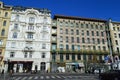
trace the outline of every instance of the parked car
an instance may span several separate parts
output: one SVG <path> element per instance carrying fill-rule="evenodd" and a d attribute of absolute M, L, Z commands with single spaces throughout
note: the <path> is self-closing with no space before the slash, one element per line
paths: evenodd
<path fill-rule="evenodd" d="M 105 70 L 102 68 L 96 68 L 94 71 L 95 74 L 103 73 Z"/>
<path fill-rule="evenodd" d="M 102 80 L 120 80 L 120 70 L 109 70 L 109 71 L 102 73 L 99 74 L 99 79 Z"/>

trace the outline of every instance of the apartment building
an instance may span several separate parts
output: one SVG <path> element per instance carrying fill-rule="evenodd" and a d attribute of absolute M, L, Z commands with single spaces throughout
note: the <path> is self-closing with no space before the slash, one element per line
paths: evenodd
<path fill-rule="evenodd" d="M 5 50 L 6 42 L 8 35 L 8 31 L 10 22 L 11 12 L 12 7 L 7 5 L 3 5 L 5 4 L 2 2 L 0 2 L 0 73 L 2 68 L 3 69 L 4 66 L 4 62 L 3 62 Z"/>
<path fill-rule="evenodd" d="M 59 15 L 55 15 L 53 19 L 52 26 L 52 30 L 51 35 L 52 33 L 51 46 L 51 65 L 52 71 L 56 71 L 57 69 L 57 68 L 61 67 L 61 68 L 66 70 L 67 71 L 78 71 L 83 72 L 90 64 L 98 63 L 102 63 L 104 59 L 104 57 L 108 55 L 109 54 L 108 43 L 107 45 L 106 28 L 106 23 L 107 21 L 99 19 L 86 18 L 70 16 Z"/>
<path fill-rule="evenodd" d="M 120 22 L 116 22 L 111 20 L 110 18 L 109 20 L 109 25 L 108 23 L 109 27 L 108 30 L 109 32 L 108 33 L 110 37 L 110 41 L 111 45 L 109 46 L 111 46 L 111 50 L 113 58 L 114 61 L 119 60 L 120 52 L 120 44 L 119 46 L 120 42 Z"/>
<path fill-rule="evenodd" d="M 18 6 L 14 6 L 12 9 L 9 30 L 8 34 L 9 34 L 7 41 L 6 49 L 5 54 L 5 59 L 4 59 L 7 63 L 5 67 L 6 70 L 4 71 L 8 71 L 12 70 L 15 72 L 22 72 L 39 71 L 45 71 L 49 69 L 50 67 L 50 49 L 51 27 L 51 14 L 50 10 L 46 9 L 31 8 L 27 7 Z"/>

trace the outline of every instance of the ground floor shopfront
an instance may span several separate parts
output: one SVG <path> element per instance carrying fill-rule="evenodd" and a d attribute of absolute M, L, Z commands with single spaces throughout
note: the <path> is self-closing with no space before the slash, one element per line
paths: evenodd
<path fill-rule="evenodd" d="M 30 72 L 37 72 L 44 71 L 48 71 L 48 70 L 50 67 L 50 63 L 48 62 L 32 61 L 9 61 L 9 63 L 8 61 L 6 65 L 5 63 L 5 70 L 6 72 L 10 72 L 11 71 L 15 73 L 18 73 L 27 72 L 25 73 Z"/>
<path fill-rule="evenodd" d="M 84 69 L 85 69 L 83 62 L 68 62 L 64 63 L 58 62 L 51 62 L 51 72 L 73 72 L 84 73 Z"/>

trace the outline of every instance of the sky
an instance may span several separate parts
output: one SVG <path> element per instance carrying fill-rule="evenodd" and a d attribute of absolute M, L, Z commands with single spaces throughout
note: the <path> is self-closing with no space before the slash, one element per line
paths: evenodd
<path fill-rule="evenodd" d="M 1 1 L 5 3 L 5 5 L 20 6 L 28 7 L 41 8 L 46 8 L 50 10 L 51 10 L 52 16 L 52 17 L 56 14 L 64 15 L 69 16 L 75 16 L 89 18 L 95 18 L 108 20 L 110 17 L 112 20 L 113 21 L 119 21 L 120 23 L 120 0 L 0 0 Z"/>

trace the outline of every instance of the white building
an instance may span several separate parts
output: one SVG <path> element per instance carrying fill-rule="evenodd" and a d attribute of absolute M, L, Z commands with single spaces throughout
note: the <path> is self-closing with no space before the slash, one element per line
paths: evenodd
<path fill-rule="evenodd" d="M 49 10 L 47 9 L 40 9 L 32 8 L 20 7 L 16 6 L 18 7 L 13 7 L 11 19 L 10 24 L 8 37 L 5 54 L 5 61 L 7 62 L 5 66 L 6 71 L 14 70 L 14 72 L 19 72 L 28 71 L 28 72 L 32 70 L 41 71 L 45 71 L 49 69 L 50 69 L 50 47 L 51 27 L 51 14 Z"/>

